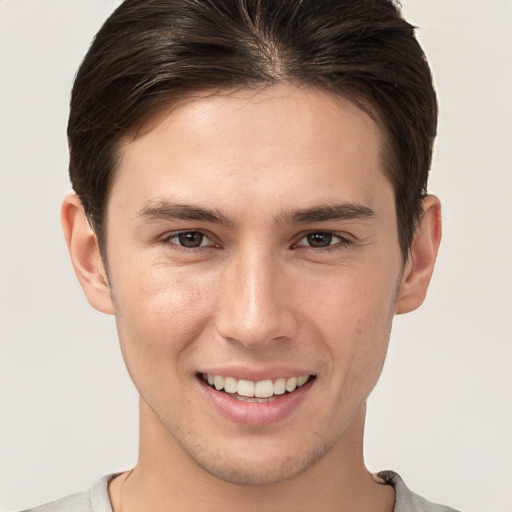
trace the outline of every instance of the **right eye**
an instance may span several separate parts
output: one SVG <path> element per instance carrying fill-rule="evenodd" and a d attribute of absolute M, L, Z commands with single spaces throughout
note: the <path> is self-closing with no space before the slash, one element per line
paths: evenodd
<path fill-rule="evenodd" d="M 334 239 L 340 237 L 336 237 L 332 233 L 322 232 L 316 232 L 314 233 L 310 233 L 305 236 L 304 239 L 307 243 L 299 243 L 299 245 L 307 245 L 311 247 L 317 248 L 321 248 L 328 247 L 332 245 Z"/>

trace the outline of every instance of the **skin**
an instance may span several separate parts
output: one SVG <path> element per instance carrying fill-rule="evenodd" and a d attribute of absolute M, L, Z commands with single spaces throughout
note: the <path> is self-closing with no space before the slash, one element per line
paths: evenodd
<path fill-rule="evenodd" d="M 258 91 L 207 95 L 182 103 L 152 119 L 138 138 L 127 140 L 108 205 L 107 242 L 108 276 L 77 196 L 69 196 L 63 204 L 63 225 L 75 269 L 90 303 L 102 312 L 115 314 L 122 350 L 130 374 L 140 394 L 140 454 L 135 470 L 112 481 L 110 492 L 114 510 L 203 510 L 338 510 L 393 510 L 394 492 L 371 477 L 363 462 L 363 434 L 366 400 L 381 373 L 394 314 L 409 312 L 423 303 L 440 241 L 440 206 L 435 196 L 426 197 L 421 221 L 405 265 L 399 248 L 393 187 L 384 173 L 381 150 L 384 140 L 379 126 L 369 116 L 347 100 L 316 90 L 277 86 Z M 267 372 L 277 377 L 285 371 L 316 375 L 298 406 L 278 421 L 259 427 L 243 425 L 225 418 L 206 400 L 198 373 L 221 368 L 227 374 Z M 317 209 L 342 205 L 344 215 L 326 220 L 319 217 Z M 187 232 L 201 247 L 182 247 L 176 232 Z M 189 220 L 190 207 L 204 209 L 216 216 Z M 326 246 L 311 247 L 320 240 Z"/>

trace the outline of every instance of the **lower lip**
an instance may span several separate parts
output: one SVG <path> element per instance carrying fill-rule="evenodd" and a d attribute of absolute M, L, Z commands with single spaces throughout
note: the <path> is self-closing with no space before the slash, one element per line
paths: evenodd
<path fill-rule="evenodd" d="M 201 387 L 207 398 L 214 408 L 225 417 L 232 421 L 246 426 L 259 427 L 268 425 L 283 420 L 292 414 L 294 410 L 298 408 L 313 384 L 314 379 L 311 379 L 304 385 L 292 392 L 277 396 L 274 401 L 264 402 L 245 402 L 232 397 L 224 392 L 218 391 L 210 386 L 200 378 L 198 378 Z"/>

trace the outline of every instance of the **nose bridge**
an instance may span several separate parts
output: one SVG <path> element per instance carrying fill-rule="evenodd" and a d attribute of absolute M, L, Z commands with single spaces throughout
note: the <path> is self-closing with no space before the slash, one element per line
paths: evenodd
<path fill-rule="evenodd" d="M 222 337 L 226 339 L 235 340 L 247 346 L 253 347 L 264 346 L 273 340 L 292 337 L 295 323 L 289 302 L 286 298 L 286 275 L 279 259 L 270 250 L 246 244 L 245 248 L 237 253 L 231 260 L 226 271 L 219 305 L 218 330 Z"/>

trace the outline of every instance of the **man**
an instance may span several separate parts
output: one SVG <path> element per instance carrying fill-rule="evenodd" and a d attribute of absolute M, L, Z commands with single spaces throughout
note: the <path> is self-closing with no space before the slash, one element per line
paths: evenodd
<path fill-rule="evenodd" d="M 75 79 L 69 120 L 70 174 L 75 194 L 66 198 L 62 210 L 64 231 L 75 270 L 89 302 L 96 310 L 115 315 L 124 359 L 140 396 L 140 447 L 138 463 L 131 471 L 103 478 L 91 490 L 42 507 L 38 511 L 230 510 L 301 511 L 449 511 L 410 492 L 397 474 L 388 471 L 372 476 L 364 465 L 362 448 L 366 401 L 378 378 L 386 353 L 393 315 L 412 311 L 421 305 L 430 281 L 441 236 L 439 200 L 425 192 L 438 113 L 430 73 L 413 31 L 392 2 L 348 0 L 126 0 L 101 28 Z"/>

